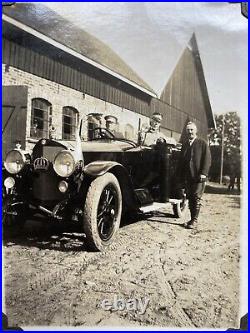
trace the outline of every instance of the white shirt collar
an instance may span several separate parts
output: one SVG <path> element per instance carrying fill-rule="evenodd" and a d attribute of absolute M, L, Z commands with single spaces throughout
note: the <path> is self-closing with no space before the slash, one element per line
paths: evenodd
<path fill-rule="evenodd" d="M 196 137 L 191 140 L 189 140 L 189 145 L 191 146 L 196 138 Z"/>

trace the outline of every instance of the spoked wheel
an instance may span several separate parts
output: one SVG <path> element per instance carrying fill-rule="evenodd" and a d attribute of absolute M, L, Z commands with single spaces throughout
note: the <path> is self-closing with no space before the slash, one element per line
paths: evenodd
<path fill-rule="evenodd" d="M 118 211 L 118 198 L 117 193 L 115 188 L 112 184 L 108 184 L 104 189 L 101 195 L 98 207 L 97 216 L 97 224 L 98 232 L 100 237 L 103 241 L 107 241 L 112 236 L 115 223 L 116 216 Z"/>
<path fill-rule="evenodd" d="M 115 176 L 110 173 L 106 173 L 106 174 L 97 178 L 92 182 L 87 194 L 84 211 L 84 229 L 87 239 L 86 237 L 87 246 L 92 250 L 101 251 L 111 244 L 118 229 L 120 224 L 122 208 L 122 197 L 119 183 Z"/>

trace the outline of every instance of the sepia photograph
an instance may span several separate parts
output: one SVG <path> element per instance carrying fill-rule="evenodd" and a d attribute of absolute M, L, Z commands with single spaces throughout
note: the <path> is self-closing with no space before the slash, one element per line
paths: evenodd
<path fill-rule="evenodd" d="M 248 25 L 248 2 L 2 2 L 2 312 L 2 330 L 64 331 L 85 330 L 247 330 L 248 312 Z"/>

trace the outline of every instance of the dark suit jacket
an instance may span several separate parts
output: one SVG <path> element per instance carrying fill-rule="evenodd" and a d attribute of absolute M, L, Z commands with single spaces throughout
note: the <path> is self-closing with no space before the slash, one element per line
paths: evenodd
<path fill-rule="evenodd" d="M 210 150 L 206 141 L 200 138 L 196 138 L 193 143 L 191 147 L 191 151 L 189 157 L 187 154 L 190 147 L 189 142 L 184 143 L 181 151 L 178 169 L 178 174 L 180 178 L 183 178 L 187 173 L 188 170 L 193 178 L 191 179 L 198 180 L 201 174 L 207 176 L 208 176 L 209 169 L 211 164 L 211 157 Z"/>

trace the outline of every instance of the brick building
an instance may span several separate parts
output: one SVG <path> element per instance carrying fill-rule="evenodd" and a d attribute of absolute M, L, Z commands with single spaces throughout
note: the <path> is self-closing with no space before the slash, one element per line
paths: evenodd
<path fill-rule="evenodd" d="M 148 119 L 154 111 L 160 111 L 163 116 L 162 131 L 167 135 L 180 139 L 183 128 L 188 120 L 196 120 L 202 136 L 206 137 L 208 128 L 214 128 L 214 122 L 195 36 L 191 40 L 160 97 L 126 64 L 106 45 L 84 31 L 75 26 L 44 6 L 33 3 L 17 3 L 12 7 L 5 7 L 3 13 L 3 63 L 2 67 L 3 101 L 3 155 L 20 140 L 24 149 L 29 149 L 40 137 L 48 137 L 49 127 L 53 124 L 56 128 L 56 137 L 61 139 L 70 140 L 74 138 L 75 127 L 79 118 L 84 118 L 84 139 L 88 140 L 92 128 L 103 124 L 104 116 L 109 115 L 117 116 L 119 122 L 120 130 L 128 139 L 135 139 L 139 122 L 148 124 Z"/>

